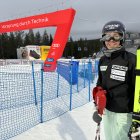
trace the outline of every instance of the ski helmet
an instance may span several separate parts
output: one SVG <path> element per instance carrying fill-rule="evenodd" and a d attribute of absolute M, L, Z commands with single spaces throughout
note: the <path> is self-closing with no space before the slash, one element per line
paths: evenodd
<path fill-rule="evenodd" d="M 109 21 L 111 22 L 107 22 L 104 26 L 102 30 L 102 37 L 108 32 L 117 32 L 122 36 L 122 40 L 120 40 L 121 46 L 124 42 L 125 34 L 125 28 L 124 24 L 119 21 Z"/>

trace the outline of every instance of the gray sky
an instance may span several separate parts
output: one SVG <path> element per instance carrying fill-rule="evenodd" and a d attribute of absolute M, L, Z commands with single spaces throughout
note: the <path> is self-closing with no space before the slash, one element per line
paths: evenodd
<path fill-rule="evenodd" d="M 76 14 L 73 25 L 72 26 L 71 32 L 71 36 L 75 39 L 82 37 L 90 39 L 97 38 L 101 37 L 101 32 L 103 25 L 107 22 L 111 20 L 118 20 L 123 22 L 126 26 L 127 31 L 129 31 L 140 32 L 140 15 L 139 17 L 140 9 L 140 0 L 0 0 L 1 1 L 0 8 L 0 21 L 6 21 L 10 19 L 14 19 L 43 13 L 47 13 L 55 11 L 72 7 L 76 10 Z M 54 34 L 55 30 L 55 28 L 47 28 L 47 31 L 53 34 Z"/>

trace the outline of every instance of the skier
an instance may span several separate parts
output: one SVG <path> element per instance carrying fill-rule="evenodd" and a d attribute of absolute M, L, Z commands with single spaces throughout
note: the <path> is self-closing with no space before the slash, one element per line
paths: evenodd
<path fill-rule="evenodd" d="M 133 54 L 125 50 L 124 42 L 125 40 L 125 26 L 119 21 L 110 21 L 104 25 L 102 32 L 102 36 L 101 40 L 103 44 L 104 49 L 103 50 L 104 56 L 101 57 L 99 63 L 99 72 L 97 84 L 93 91 L 93 97 L 95 100 L 95 104 L 100 106 L 99 110 L 98 108 L 98 112 L 101 116 L 102 115 L 104 127 L 105 136 L 106 140 L 129 140 L 128 135 L 129 129 L 131 125 L 132 121 L 132 116 L 134 99 L 135 79 L 135 74 L 136 56 Z M 105 108 L 104 113 L 101 111 Z M 99 100 L 102 99 L 102 101 Z"/>

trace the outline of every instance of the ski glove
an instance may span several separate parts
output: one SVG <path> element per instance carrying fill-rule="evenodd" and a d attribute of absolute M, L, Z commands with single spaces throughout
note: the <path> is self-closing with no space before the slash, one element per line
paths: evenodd
<path fill-rule="evenodd" d="M 100 86 L 96 86 L 93 90 L 93 94 L 92 92 L 93 96 L 93 100 L 95 101 L 95 105 L 97 106 L 98 114 L 102 115 L 104 110 L 106 106 L 106 90 L 105 90 L 101 87 Z"/>

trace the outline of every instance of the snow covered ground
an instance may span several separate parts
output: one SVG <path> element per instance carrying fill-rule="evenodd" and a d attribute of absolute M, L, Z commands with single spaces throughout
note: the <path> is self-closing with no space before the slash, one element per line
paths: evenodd
<path fill-rule="evenodd" d="M 73 103 L 73 108 L 77 107 L 78 103 L 79 105 L 80 107 L 77 108 L 64 114 L 59 117 L 49 121 L 45 122 L 41 124 L 41 123 L 26 131 L 14 137 L 10 138 L 10 140 L 94 140 L 95 138 L 96 129 L 97 125 L 92 119 L 92 115 L 95 110 L 92 102 L 88 103 L 87 102 L 88 100 L 88 87 L 80 91 L 80 94 L 73 94 L 73 101 L 75 101 L 75 103 Z M 15 67 L 11 67 L 10 71 L 17 72 L 17 66 Z M 102 126 L 101 133 L 101 140 L 104 140 L 103 128 Z M 94 87 L 97 79 L 94 79 L 94 83 L 92 84 L 91 85 L 91 89 Z M 28 65 L 27 67 L 22 67 L 25 68 L 26 73 Z M 81 106 L 83 103 L 87 103 L 83 106 Z M 57 105 L 56 101 L 54 105 L 57 106 Z M 18 72 L 20 73 L 20 68 Z M 9 115 L 8 113 L 7 117 L 8 119 L 8 115 Z M 14 118 L 15 120 L 16 122 L 16 118 Z M 17 131 L 16 129 L 15 127 L 15 131 Z M 2 68 L 1 71 L 3 70 Z"/>
<path fill-rule="evenodd" d="M 85 105 L 68 112 L 57 118 L 46 122 L 38 125 L 23 133 L 17 136 L 10 139 L 11 140 L 93 140 L 95 139 L 96 129 L 96 124 L 97 123 L 93 122 L 92 117 L 93 112 L 95 111 L 94 106 L 92 102 L 90 102 L 86 104 Z M 104 136 L 103 127 L 102 125 L 101 127 L 101 140 L 105 140 Z"/>

